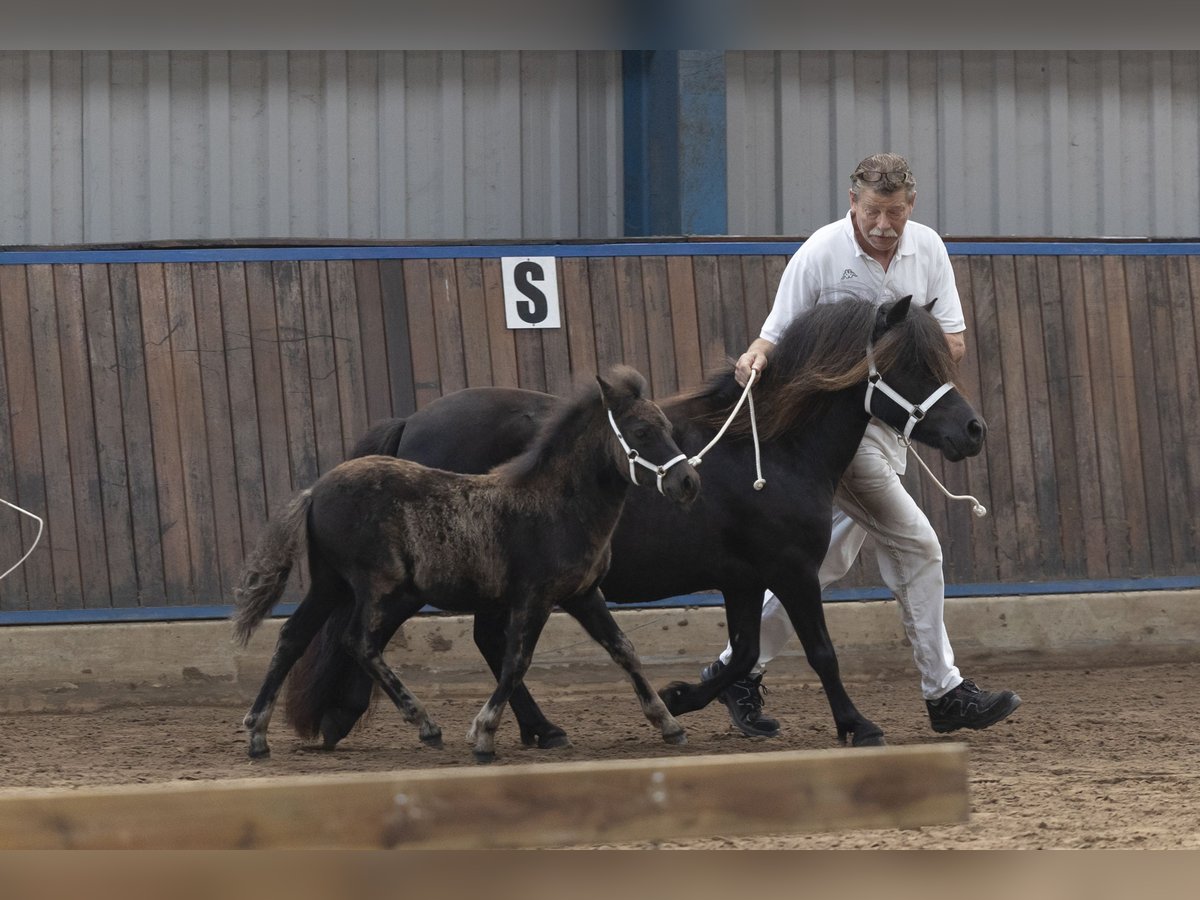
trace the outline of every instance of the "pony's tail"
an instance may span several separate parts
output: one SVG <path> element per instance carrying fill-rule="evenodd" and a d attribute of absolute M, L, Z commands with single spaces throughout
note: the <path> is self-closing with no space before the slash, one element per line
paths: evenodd
<path fill-rule="evenodd" d="M 340 730 L 348 732 L 370 708 L 374 699 L 374 684 L 341 641 L 353 612 L 353 604 L 342 603 L 337 605 L 290 671 L 285 687 L 284 719 L 301 738 L 315 738 L 322 733 L 323 724 L 328 725 L 330 719 L 341 723 Z"/>
<path fill-rule="evenodd" d="M 283 515 L 269 524 L 267 530 L 245 562 L 239 583 L 233 592 L 236 608 L 234 616 L 235 639 L 244 647 L 253 632 L 274 607 L 284 592 L 295 558 L 305 542 L 307 517 L 311 501 L 311 489 L 305 489 L 293 499 Z"/>
<path fill-rule="evenodd" d="M 396 456 L 398 448 L 406 423 L 404 417 L 380 422 L 370 428 L 358 441 L 351 450 L 347 458 L 355 458 L 371 455 L 377 455 Z"/>

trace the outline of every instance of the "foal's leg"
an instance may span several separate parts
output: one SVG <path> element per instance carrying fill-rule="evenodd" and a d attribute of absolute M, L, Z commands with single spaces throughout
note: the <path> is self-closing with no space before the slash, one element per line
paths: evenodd
<path fill-rule="evenodd" d="M 292 614 L 281 627 L 276 646 L 260 691 L 243 721 L 249 736 L 248 754 L 253 758 L 265 757 L 271 753 L 266 739 L 266 731 L 272 715 L 278 692 L 291 668 L 302 655 L 310 642 L 329 615 L 339 596 L 337 590 L 324 590 L 321 585 L 321 576 L 318 572 L 314 575 L 312 587 Z"/>
<path fill-rule="evenodd" d="M 532 746 L 535 742 L 540 749 L 553 749 L 569 747 L 570 743 L 564 730 L 547 719 L 522 680 L 514 689 L 509 702 L 520 728 L 521 738 L 523 746 Z M 487 662 L 494 676 L 499 680 L 502 670 L 505 647 L 505 631 L 509 618 L 508 610 L 490 607 L 474 614 L 473 632 L 475 643 Z"/>
<path fill-rule="evenodd" d="M 346 634 L 347 646 L 359 663 L 380 685 L 402 714 L 406 722 L 418 725 L 420 740 L 431 747 L 442 748 L 442 733 L 440 728 L 429 716 L 423 705 L 404 685 L 383 658 L 383 651 L 388 641 L 402 623 L 418 611 L 424 603 L 420 597 L 406 595 L 399 590 L 379 598 L 361 601 L 366 595 L 356 584 L 356 594 L 359 598 L 357 627 L 352 626 Z"/>
<path fill-rule="evenodd" d="M 630 640 L 620 629 L 608 608 L 604 596 L 598 587 L 589 592 L 560 603 L 562 608 L 576 619 L 589 635 L 607 651 L 615 663 L 624 669 L 633 685 L 643 712 L 649 722 L 661 731 L 664 741 L 673 744 L 681 744 L 687 742 L 684 730 L 649 683 L 642 670 L 640 661 Z"/>
<path fill-rule="evenodd" d="M 525 603 L 520 607 L 513 606 L 506 634 L 505 652 L 496 690 L 476 716 L 468 732 L 467 739 L 473 743 L 473 753 L 478 763 L 488 763 L 495 759 L 495 732 L 504 707 L 516 687 L 521 684 L 530 664 L 535 646 L 552 608 L 552 603 Z"/>

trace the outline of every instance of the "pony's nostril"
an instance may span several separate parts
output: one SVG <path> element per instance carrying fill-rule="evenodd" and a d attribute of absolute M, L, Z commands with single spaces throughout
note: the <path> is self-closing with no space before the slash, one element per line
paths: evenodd
<path fill-rule="evenodd" d="M 985 423 L 979 419 L 972 419 L 966 426 L 968 434 L 972 440 L 981 442 L 985 438 L 987 429 Z"/>

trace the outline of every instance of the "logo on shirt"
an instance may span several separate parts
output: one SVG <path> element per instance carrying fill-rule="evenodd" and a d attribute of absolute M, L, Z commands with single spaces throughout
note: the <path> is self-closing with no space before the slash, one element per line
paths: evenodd
<path fill-rule="evenodd" d="M 843 271 L 841 276 L 841 280 L 845 280 L 855 278 L 857 278 L 857 273 L 852 269 L 848 268 Z"/>

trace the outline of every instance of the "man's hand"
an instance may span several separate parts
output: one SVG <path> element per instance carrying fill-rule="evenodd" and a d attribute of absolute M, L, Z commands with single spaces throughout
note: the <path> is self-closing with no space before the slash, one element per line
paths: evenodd
<path fill-rule="evenodd" d="M 774 348 L 774 343 L 758 337 L 739 358 L 735 366 L 735 378 L 738 384 L 744 387 L 749 379 L 751 369 L 755 369 L 760 375 L 767 364 L 767 355 Z"/>

